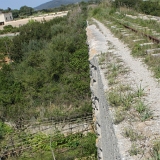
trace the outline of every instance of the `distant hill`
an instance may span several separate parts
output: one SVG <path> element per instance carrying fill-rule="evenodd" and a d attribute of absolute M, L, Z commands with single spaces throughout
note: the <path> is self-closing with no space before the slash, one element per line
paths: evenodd
<path fill-rule="evenodd" d="M 36 7 L 33 9 L 38 10 L 47 9 L 59 7 L 62 5 L 66 5 L 79 2 L 83 1 L 87 2 L 89 0 L 53 0 L 48 2 L 47 2 Z"/>

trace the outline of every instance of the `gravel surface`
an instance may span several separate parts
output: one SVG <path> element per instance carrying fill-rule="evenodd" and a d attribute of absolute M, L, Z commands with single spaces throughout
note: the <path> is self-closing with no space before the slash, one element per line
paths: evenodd
<path fill-rule="evenodd" d="M 141 86 L 144 90 L 145 94 L 144 99 L 145 102 L 153 113 L 153 119 L 143 122 L 134 122 L 132 123 L 133 127 L 143 135 L 146 137 L 145 144 L 144 143 L 145 150 L 143 155 L 133 156 L 131 157 L 128 152 L 129 149 L 131 144 L 129 140 L 128 140 L 122 136 L 123 129 L 126 122 L 121 123 L 123 124 L 118 125 L 114 125 L 115 132 L 117 136 L 118 140 L 118 144 L 120 151 L 123 160 L 131 160 L 144 159 L 148 156 L 150 147 L 149 145 L 153 142 L 154 139 L 159 137 L 160 135 L 160 86 L 158 82 L 153 76 L 152 72 L 148 70 L 148 67 L 144 64 L 142 59 L 138 58 L 133 58 L 131 55 L 131 50 L 122 42 L 117 38 L 115 38 L 108 28 L 98 21 L 94 19 L 93 19 L 95 23 L 99 26 L 98 27 L 97 29 L 95 25 L 92 25 L 92 28 L 97 31 L 95 31 L 95 35 L 93 34 L 92 33 L 94 43 L 93 52 L 91 52 L 90 58 L 94 56 L 95 55 L 100 53 L 100 49 L 101 47 L 101 52 L 108 51 L 109 47 L 108 41 L 115 45 L 114 46 L 114 54 L 121 58 L 126 66 L 126 67 L 130 69 L 130 71 L 127 76 L 126 79 L 130 84 L 135 89 Z M 103 42 L 98 40 L 102 40 L 103 38 Z M 106 82 L 107 84 L 107 79 Z"/>
<path fill-rule="evenodd" d="M 153 73 L 150 72 L 152 71 L 149 71 L 147 66 L 141 61 L 143 61 L 142 59 L 134 58 L 131 55 L 131 50 L 123 43 L 117 38 L 115 38 L 112 34 L 109 29 L 106 28 L 103 24 L 96 20 L 95 21 L 98 25 L 100 29 L 106 37 L 106 40 L 112 42 L 116 47 L 116 51 L 113 53 L 119 55 L 123 61 L 124 61 L 128 68 L 130 68 L 130 77 L 133 87 L 136 87 L 141 85 L 144 90 L 145 94 L 146 92 L 147 94 L 145 98 L 154 114 L 154 120 L 157 120 L 156 123 L 159 127 L 158 129 L 160 134 L 160 85 L 157 80 L 153 77 Z M 134 85 L 133 83 L 134 81 Z"/>

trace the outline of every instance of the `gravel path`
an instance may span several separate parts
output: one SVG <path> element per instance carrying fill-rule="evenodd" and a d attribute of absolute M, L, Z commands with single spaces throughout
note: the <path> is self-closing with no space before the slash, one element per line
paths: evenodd
<path fill-rule="evenodd" d="M 126 66 L 126 67 L 130 69 L 130 71 L 127 76 L 131 86 L 134 88 L 140 87 L 141 86 L 144 90 L 145 94 L 146 94 L 144 98 L 145 103 L 148 104 L 148 105 L 150 109 L 153 113 L 153 117 L 150 121 L 142 122 L 137 123 L 136 121 L 134 124 L 136 129 L 140 131 L 141 131 L 141 133 L 147 137 L 146 141 L 147 145 L 156 137 L 160 137 L 160 86 L 157 80 L 154 78 L 152 73 L 148 70 L 146 65 L 142 62 L 142 59 L 137 58 L 133 58 L 131 55 L 131 50 L 122 42 L 117 38 L 115 38 L 108 28 L 98 21 L 94 19 L 93 19 L 96 24 L 97 24 L 99 29 L 95 29 L 96 30 L 95 35 L 93 39 L 95 41 L 95 45 L 93 50 L 95 50 L 92 54 L 90 58 L 97 54 L 95 51 L 98 50 L 100 53 L 98 46 L 99 42 L 97 42 L 103 38 L 106 46 L 102 49 L 101 49 L 103 53 L 105 47 L 106 53 L 108 49 L 109 50 L 108 42 L 110 42 L 115 45 L 114 50 L 115 48 L 114 54 L 115 54 L 121 58 Z M 131 160 L 144 159 L 140 156 L 136 156 L 130 157 L 128 153 L 127 154 L 127 149 L 129 149 L 130 145 L 121 134 L 124 126 L 120 125 L 118 126 L 114 126 L 118 138 L 120 151 L 123 155 L 122 159 L 125 160 Z M 92 28 L 96 28 L 95 25 L 92 25 Z M 104 44 L 101 44 L 102 48 Z M 96 49 L 96 44 L 97 46 L 98 49 Z M 100 34 L 99 30 L 102 32 Z M 98 32 L 99 32 L 99 36 L 98 37 Z"/>
<path fill-rule="evenodd" d="M 154 77 L 153 79 L 153 74 L 148 70 L 146 65 L 143 63 L 141 59 L 134 58 L 131 56 L 131 52 L 129 48 L 117 38 L 115 38 L 112 34 L 109 29 L 106 28 L 103 24 L 98 21 L 94 19 L 94 20 L 98 25 L 103 34 L 106 36 L 106 41 L 110 41 L 111 42 L 116 46 L 116 51 L 113 53 L 119 55 L 121 58 L 130 69 L 131 69 L 130 74 L 130 78 L 132 82 L 134 82 L 136 87 L 141 85 L 144 90 L 145 93 L 147 93 L 146 98 L 146 100 L 153 111 L 154 115 L 154 119 L 157 120 L 157 124 L 159 127 L 158 129 L 160 134 L 160 86 L 158 82 Z"/>

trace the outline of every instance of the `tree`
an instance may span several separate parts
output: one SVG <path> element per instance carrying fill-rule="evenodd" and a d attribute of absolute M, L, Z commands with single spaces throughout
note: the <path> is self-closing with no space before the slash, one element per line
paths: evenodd
<path fill-rule="evenodd" d="M 142 0 L 115 0 L 114 5 L 117 7 L 124 6 L 136 8 L 137 6 L 141 1 Z"/>
<path fill-rule="evenodd" d="M 9 11 L 11 11 L 11 8 L 9 7 L 6 9 Z"/>
<path fill-rule="evenodd" d="M 12 10 L 13 19 L 14 18 L 18 18 L 19 16 L 19 10 L 16 9 Z"/>
<path fill-rule="evenodd" d="M 34 9 L 30 7 L 26 6 L 22 6 L 19 11 L 20 16 L 28 16 L 32 15 L 32 14 L 34 11 Z"/>
<path fill-rule="evenodd" d="M 146 1 L 142 2 L 139 6 L 141 11 L 145 13 L 146 14 L 150 14 L 156 16 L 160 16 L 160 5 L 158 1 L 153 2 L 149 1 Z"/>

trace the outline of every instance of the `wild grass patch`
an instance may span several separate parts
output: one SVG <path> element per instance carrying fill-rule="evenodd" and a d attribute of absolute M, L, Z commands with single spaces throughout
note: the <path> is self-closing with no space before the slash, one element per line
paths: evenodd
<path fill-rule="evenodd" d="M 151 154 L 150 152 L 152 158 L 149 160 L 160 160 L 160 139 L 159 141 L 158 139 L 154 141 L 153 144 L 153 149 L 151 150 Z"/>
<path fill-rule="evenodd" d="M 124 127 L 124 132 L 123 133 L 124 137 L 126 137 L 130 139 L 130 141 L 136 141 L 143 138 L 142 137 L 139 133 L 138 135 L 138 132 L 130 127 L 126 127 L 125 129 Z"/>
<path fill-rule="evenodd" d="M 140 147 L 139 149 L 135 143 L 134 142 L 131 146 L 130 150 L 129 151 L 130 156 L 133 156 L 141 153 Z"/>

